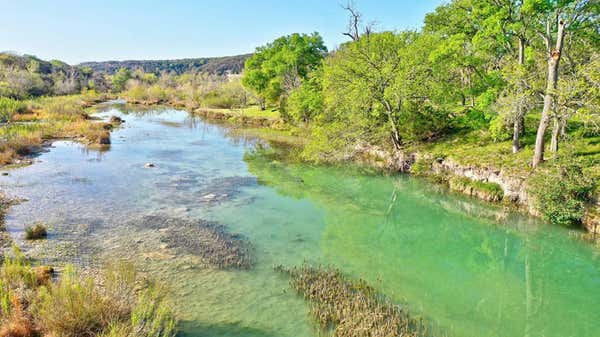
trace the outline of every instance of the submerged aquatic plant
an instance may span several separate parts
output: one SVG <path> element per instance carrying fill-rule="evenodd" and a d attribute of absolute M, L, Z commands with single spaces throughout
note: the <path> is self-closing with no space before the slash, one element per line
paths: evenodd
<path fill-rule="evenodd" d="M 223 269 L 233 268 L 250 269 L 253 265 L 253 245 L 242 235 L 231 233 L 224 225 L 200 219 L 196 220 L 159 215 L 149 215 L 136 220 L 132 223 L 147 229 L 166 229 L 160 240 L 169 247 L 184 253 L 199 256 L 207 263 L 215 267 Z"/>
<path fill-rule="evenodd" d="M 315 322 L 324 330 L 332 330 L 332 335 L 336 337 L 379 337 L 402 336 L 412 337 L 425 336 L 425 329 L 422 321 L 410 317 L 407 311 L 392 302 L 369 285 L 363 280 L 354 280 L 346 276 L 340 270 L 319 267 L 315 267 L 304 264 L 298 267 L 288 268 L 276 265 L 275 270 L 289 274 L 291 287 L 311 303 L 310 313 Z"/>

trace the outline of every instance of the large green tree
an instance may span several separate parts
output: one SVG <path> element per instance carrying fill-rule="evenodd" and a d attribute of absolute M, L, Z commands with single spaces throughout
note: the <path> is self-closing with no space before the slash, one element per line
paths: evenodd
<path fill-rule="evenodd" d="M 362 121 L 364 130 L 386 130 L 394 147 L 400 148 L 406 140 L 421 140 L 433 137 L 448 126 L 448 115 L 444 105 L 446 101 L 458 100 L 456 93 L 445 91 L 442 86 L 445 73 L 437 70 L 436 65 L 428 58 L 431 45 L 437 41 L 435 37 L 423 36 L 414 32 L 380 32 L 361 36 L 358 40 L 349 42 L 341 47 L 336 53 L 327 59 L 324 65 L 323 90 L 328 120 Z"/>
<path fill-rule="evenodd" d="M 266 102 L 281 104 L 284 97 L 294 89 L 300 86 L 307 77 L 311 70 L 318 66 L 327 53 L 322 37 L 317 32 L 309 35 L 297 33 L 281 37 L 266 45 L 257 48 L 255 54 L 246 61 L 245 65 L 244 76 L 242 80 L 244 85 L 255 92 L 259 99 L 263 109 Z"/>

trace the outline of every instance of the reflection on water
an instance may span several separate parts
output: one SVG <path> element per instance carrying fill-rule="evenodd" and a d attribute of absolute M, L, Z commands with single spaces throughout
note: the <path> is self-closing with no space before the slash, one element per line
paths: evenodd
<path fill-rule="evenodd" d="M 85 266 L 116 258 L 134 259 L 140 267 L 168 283 L 174 291 L 183 322 L 182 328 L 188 336 L 317 336 L 307 318 L 307 304 L 288 290 L 286 278 L 272 270 L 273 264 L 299 264 L 304 261 L 338 266 L 349 274 L 363 278 L 415 313 L 423 314 L 433 327 L 451 336 L 600 336 L 600 291 L 600 250 L 572 236 L 565 230 L 457 195 L 445 194 L 437 188 L 411 178 L 369 175 L 351 169 L 316 167 L 279 161 L 255 139 L 234 138 L 226 128 L 206 123 L 181 111 L 155 108 L 140 111 L 124 105 L 104 105 L 99 116 L 118 115 L 127 121 L 113 133 L 111 149 L 102 153 L 67 142 L 57 142 L 52 150 L 40 156 L 38 164 L 14 171 L 7 177 L 0 177 L 0 185 L 4 192 L 30 200 L 12 209 L 6 221 L 12 234 L 32 255 L 54 264 L 70 261 Z M 169 239 L 169 226 L 151 225 L 137 220 L 150 216 L 192 220 L 187 225 L 201 219 L 221 223 L 232 233 L 241 235 L 253 244 L 253 268 L 248 270 L 212 268 L 194 249 L 182 249 Z M 48 241 L 31 244 L 22 241 L 23 227 L 40 220 L 49 224 L 51 236 Z M 199 232 L 185 226 L 185 233 Z M 156 166 L 146 169 L 144 163 L 152 163 Z"/>

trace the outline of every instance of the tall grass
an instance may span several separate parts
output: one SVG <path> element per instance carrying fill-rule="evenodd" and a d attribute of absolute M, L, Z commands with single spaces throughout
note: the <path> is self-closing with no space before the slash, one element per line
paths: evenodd
<path fill-rule="evenodd" d="M 45 140 L 63 138 L 77 139 L 90 144 L 110 144 L 110 135 L 104 124 L 91 120 L 84 108 L 101 97 L 90 91 L 82 95 L 47 97 L 43 97 L 28 101 L 16 101 L 4 98 L 0 98 L 0 114 L 4 111 L 10 111 L 10 115 L 6 113 L 7 118 L 14 122 L 0 127 L 0 165 L 10 164 L 14 159 L 29 154 L 42 145 Z"/>
<path fill-rule="evenodd" d="M 175 320 L 173 312 L 165 297 L 166 290 L 140 277 L 131 264 L 120 263 L 109 267 L 96 278 L 83 276 L 72 266 L 66 268 L 57 281 L 52 281 L 48 274 L 48 269 L 35 268 L 28 264 L 19 251 L 15 250 L 14 258 L 6 258 L 0 272 L 0 337 L 54 336 L 73 337 L 113 336 L 128 337 L 138 336 L 145 337 L 171 337 L 175 335 Z"/>
<path fill-rule="evenodd" d="M 0 123 L 5 123 L 11 120 L 12 116 L 18 113 L 24 112 L 27 106 L 21 101 L 6 97 L 0 97 Z"/>

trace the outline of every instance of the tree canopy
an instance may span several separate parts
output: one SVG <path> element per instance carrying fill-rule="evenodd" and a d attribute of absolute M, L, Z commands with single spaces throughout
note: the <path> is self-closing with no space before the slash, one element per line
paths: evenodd
<path fill-rule="evenodd" d="M 281 104 L 280 98 L 292 90 L 300 86 L 301 82 L 307 78 L 309 73 L 318 66 L 327 53 L 322 37 L 317 32 L 309 35 L 297 33 L 281 37 L 266 45 L 257 48 L 255 54 L 246 61 L 243 80 L 244 85 L 250 88 L 265 102 Z"/>

